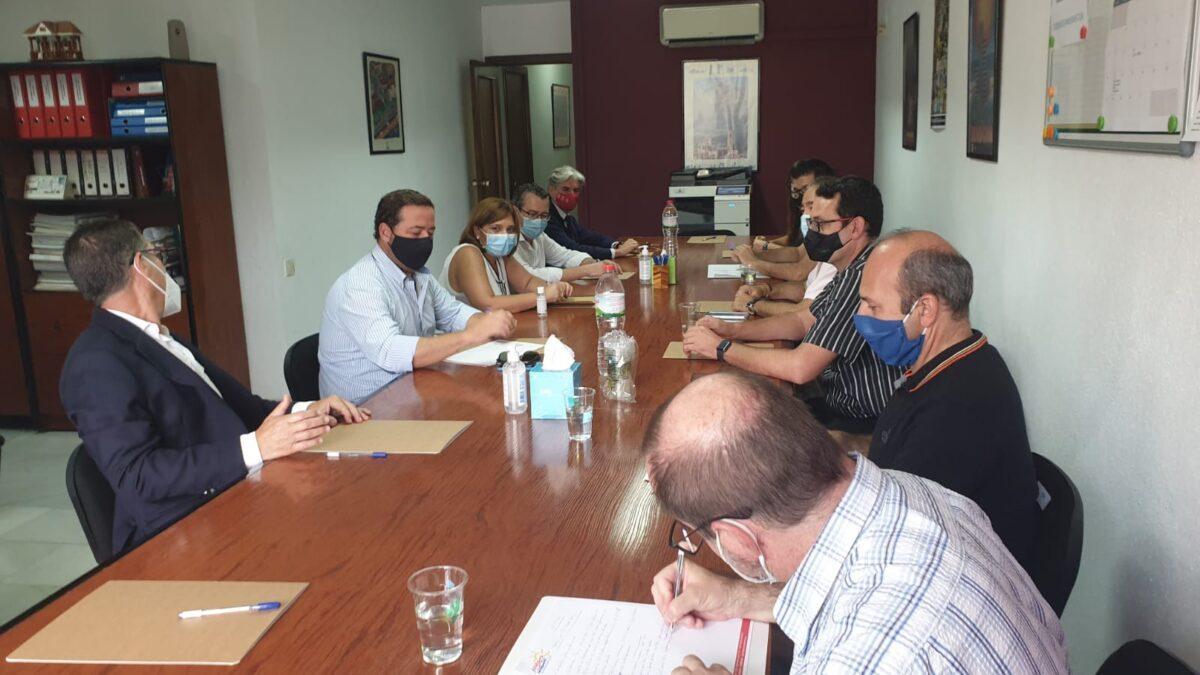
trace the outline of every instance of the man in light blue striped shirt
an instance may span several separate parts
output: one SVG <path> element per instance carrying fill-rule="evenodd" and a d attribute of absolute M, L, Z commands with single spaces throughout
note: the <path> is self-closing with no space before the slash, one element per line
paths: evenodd
<path fill-rule="evenodd" d="M 675 598 L 676 564 L 665 567 L 653 580 L 652 595 L 665 620 L 689 628 L 707 621 L 740 618 L 774 622 L 796 643 L 791 673 L 1068 673 L 1066 641 L 1057 617 L 990 527 L 987 517 L 971 500 L 911 474 L 881 470 L 860 455 L 846 456 L 800 401 L 767 379 L 729 371 L 694 381 L 656 414 L 645 436 L 650 481 L 664 508 L 678 519 L 671 533 L 672 545 L 690 555 L 706 542 L 744 581 L 720 576 L 692 563 L 685 564 L 682 592 Z M 724 666 L 689 657 L 674 673 L 728 674 Z"/>
<path fill-rule="evenodd" d="M 413 190 L 397 190 L 384 195 L 377 207 L 374 230 L 376 246 L 337 279 L 326 298 L 319 341 L 320 387 L 323 396 L 335 393 L 358 404 L 401 375 L 437 363 L 458 352 L 512 334 L 516 322 L 508 311 L 496 311 L 483 314 L 453 298 L 430 274 L 425 265 L 431 253 L 435 228 L 434 206 L 427 196 Z"/>

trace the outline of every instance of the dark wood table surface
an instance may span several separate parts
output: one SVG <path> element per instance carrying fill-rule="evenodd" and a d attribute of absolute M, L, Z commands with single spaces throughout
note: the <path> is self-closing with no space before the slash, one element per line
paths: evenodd
<path fill-rule="evenodd" d="M 676 303 L 694 300 L 730 300 L 739 281 L 706 279 L 707 264 L 723 262 L 720 251 L 728 245 L 691 245 L 681 239 L 677 285 L 663 290 L 640 285 L 636 276 L 625 281 L 628 330 L 639 342 L 636 404 L 615 404 L 597 395 L 592 441 L 570 444 L 565 423 L 504 414 L 499 370 L 443 364 L 398 379 L 367 402 L 378 419 L 473 420 L 468 430 L 439 455 L 332 461 L 313 453 L 274 461 L 138 548 L 84 579 L 0 636 L 0 654 L 5 655 L 104 582 L 112 579 L 305 581 L 311 585 L 235 669 L 274 672 L 435 672 L 421 662 L 412 600 L 405 583 L 410 574 L 427 565 L 450 564 L 466 568 L 463 657 L 439 672 L 496 673 L 541 597 L 552 594 L 650 603 L 651 576 L 674 559 L 667 545 L 668 518 L 660 511 L 645 479 L 640 447 L 644 429 L 656 407 L 698 375 L 717 371 L 717 362 L 661 359 L 668 343 L 681 337 Z M 517 337 L 558 336 L 577 352 L 586 386 L 596 386 L 596 327 L 591 307 L 553 307 L 543 321 L 532 310 L 518 315 Z M 111 672 L 116 667 L 3 664 L 6 672 Z M 622 268 L 636 271 L 637 259 L 622 259 Z M 147 674 L 162 669 L 137 665 L 128 669 Z M 577 286 L 578 294 L 592 294 L 590 286 Z"/>

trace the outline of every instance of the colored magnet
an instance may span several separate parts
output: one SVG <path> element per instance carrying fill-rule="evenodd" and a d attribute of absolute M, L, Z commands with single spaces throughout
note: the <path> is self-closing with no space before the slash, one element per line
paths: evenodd
<path fill-rule="evenodd" d="M 1043 139 L 1048 140 L 1054 136 L 1055 132 L 1052 125 L 1045 125 L 1043 132 Z"/>
<path fill-rule="evenodd" d="M 1176 115 L 1171 115 L 1168 120 L 1168 133 L 1176 133 L 1178 130 L 1178 119 Z"/>
<path fill-rule="evenodd" d="M 1060 107 L 1058 103 L 1054 103 L 1053 105 L 1052 112 L 1053 115 L 1058 115 L 1060 112 Z"/>
<path fill-rule="evenodd" d="M 1104 116 L 1099 116 L 1097 120 L 1097 129 L 1103 131 L 1105 124 L 1105 120 Z"/>
<path fill-rule="evenodd" d="M 1053 49 L 1055 45 L 1055 40 L 1052 34 L 1049 38 L 1049 48 Z"/>
<path fill-rule="evenodd" d="M 1082 40 L 1086 39 L 1088 32 L 1087 26 L 1085 25 L 1080 27 L 1080 39 Z"/>
<path fill-rule="evenodd" d="M 1048 94 L 1052 99 L 1056 94 L 1056 89 L 1053 85 L 1048 88 Z"/>

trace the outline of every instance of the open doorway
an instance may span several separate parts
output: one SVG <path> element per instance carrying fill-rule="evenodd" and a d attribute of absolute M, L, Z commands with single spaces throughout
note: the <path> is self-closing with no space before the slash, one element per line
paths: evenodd
<path fill-rule="evenodd" d="M 544 185 L 551 169 L 564 164 L 575 164 L 577 140 L 574 128 L 574 87 L 570 54 L 511 57 L 491 57 L 484 61 L 472 61 L 470 68 L 473 152 L 470 186 L 474 201 L 489 197 L 510 198 L 516 187 L 527 181 Z"/>

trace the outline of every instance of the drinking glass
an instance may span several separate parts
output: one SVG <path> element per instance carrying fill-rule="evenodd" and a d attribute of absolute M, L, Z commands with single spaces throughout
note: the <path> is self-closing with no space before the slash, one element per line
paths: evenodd
<path fill-rule="evenodd" d="M 742 265 L 739 269 L 740 274 L 743 284 L 752 285 L 756 283 L 757 279 L 757 273 L 755 269 L 747 265 Z"/>
<path fill-rule="evenodd" d="M 565 405 L 569 439 L 573 441 L 582 441 L 590 439 L 592 434 L 592 421 L 595 389 L 587 387 L 577 387 L 565 395 Z"/>
<path fill-rule="evenodd" d="M 456 661 L 462 654 L 463 592 L 468 576 L 464 569 L 451 566 L 435 566 L 422 569 L 411 575 L 408 580 L 408 587 L 413 596 L 421 645 L 422 658 L 427 664 L 442 665 Z"/>
<path fill-rule="evenodd" d="M 682 327 L 682 332 L 686 333 L 688 329 L 695 325 L 700 317 L 699 304 L 695 302 L 687 302 L 678 305 Z"/>

